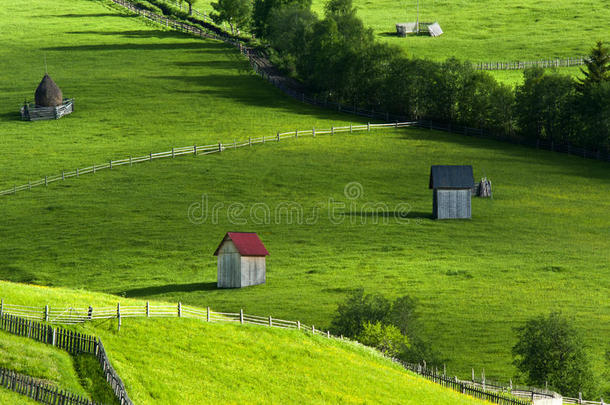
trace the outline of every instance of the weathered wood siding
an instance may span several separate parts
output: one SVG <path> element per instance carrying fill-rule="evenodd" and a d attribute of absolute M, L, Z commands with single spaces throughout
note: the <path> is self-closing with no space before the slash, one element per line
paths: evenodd
<path fill-rule="evenodd" d="M 450 219 L 471 218 L 471 189 L 435 189 L 433 197 L 433 210 L 434 218 L 439 219 Z"/>
<path fill-rule="evenodd" d="M 241 281 L 241 256 L 236 247 L 232 241 L 226 241 L 219 250 L 218 255 L 218 265 L 217 284 L 218 288 L 239 288 L 242 286 Z"/>
<path fill-rule="evenodd" d="M 241 256 L 241 285 L 242 287 L 266 283 L 266 258 L 263 256 Z"/>

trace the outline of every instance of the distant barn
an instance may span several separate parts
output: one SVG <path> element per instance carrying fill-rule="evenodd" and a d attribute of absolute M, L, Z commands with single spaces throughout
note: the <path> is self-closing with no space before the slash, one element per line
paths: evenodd
<path fill-rule="evenodd" d="M 266 257 L 269 253 L 256 233 L 228 232 L 223 239 L 214 253 L 218 258 L 218 277 L 217 284 L 218 288 L 239 288 L 254 285 L 266 283 Z"/>
<path fill-rule="evenodd" d="M 474 182 L 472 166 L 460 166 L 436 165 L 431 167 L 429 184 L 429 188 L 433 190 L 433 215 L 435 219 L 450 219 L 471 218 L 471 193 L 474 186 Z"/>

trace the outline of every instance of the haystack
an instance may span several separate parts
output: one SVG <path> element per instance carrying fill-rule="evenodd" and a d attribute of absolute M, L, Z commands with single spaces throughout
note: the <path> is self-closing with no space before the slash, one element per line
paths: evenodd
<path fill-rule="evenodd" d="M 38 106 L 48 107 L 52 107 L 61 106 L 63 102 L 63 98 L 62 91 L 50 77 L 48 74 L 45 74 L 42 80 L 37 88 L 35 92 L 35 104 Z"/>

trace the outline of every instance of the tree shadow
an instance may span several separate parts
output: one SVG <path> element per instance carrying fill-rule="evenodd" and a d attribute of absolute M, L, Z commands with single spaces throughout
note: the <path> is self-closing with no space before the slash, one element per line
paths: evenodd
<path fill-rule="evenodd" d="M 416 219 L 433 219 L 433 216 L 431 212 L 415 211 L 404 212 L 390 211 L 351 211 L 340 214 L 349 217 L 360 217 L 364 219 L 367 218 L 379 219 L 379 218 L 383 219 L 392 218 L 401 220 Z"/>
<path fill-rule="evenodd" d="M 120 44 L 106 44 L 84 45 L 48 47 L 40 49 L 46 51 L 64 51 L 68 52 L 79 51 L 121 51 L 125 50 L 129 51 L 136 50 L 177 50 L 175 49 L 201 51 L 207 53 L 211 53 L 215 52 L 224 53 L 229 49 L 227 45 L 222 44 L 222 49 L 216 44 L 200 41 L 201 42 L 154 44 L 138 44 L 134 43 Z"/>
<path fill-rule="evenodd" d="M 209 291 L 217 289 L 217 282 L 208 282 L 206 283 L 176 284 L 138 288 L 123 291 L 115 292 L 116 295 L 120 295 L 126 297 L 143 297 L 163 294 L 170 293 L 204 291 Z"/>
<path fill-rule="evenodd" d="M 168 31 L 152 29 L 148 30 L 104 31 L 86 30 L 88 31 L 68 31 L 67 34 L 87 34 L 91 35 L 114 36 L 121 36 L 129 38 L 155 38 L 159 39 L 168 38 L 192 38 L 188 34 L 177 31 Z"/>
<path fill-rule="evenodd" d="M 116 13 L 101 13 L 83 14 L 79 14 L 75 13 L 55 15 L 45 16 L 40 16 L 46 18 L 50 17 L 71 18 L 76 18 L 99 17 L 113 17 L 130 18 L 134 18 L 138 16 L 135 14 L 123 14 L 118 12 Z"/>
<path fill-rule="evenodd" d="M 22 121 L 21 116 L 19 109 L 14 110 L 16 111 L 11 111 L 3 113 L 0 113 L 0 121 Z"/>

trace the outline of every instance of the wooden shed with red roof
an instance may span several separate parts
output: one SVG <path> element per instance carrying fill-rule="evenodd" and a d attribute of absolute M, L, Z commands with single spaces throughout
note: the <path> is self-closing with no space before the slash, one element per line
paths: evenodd
<path fill-rule="evenodd" d="M 217 284 L 218 288 L 239 288 L 254 285 L 266 283 L 266 257 L 269 253 L 256 233 L 236 232 L 228 232 L 223 239 L 214 253 L 218 258 L 218 277 Z"/>

